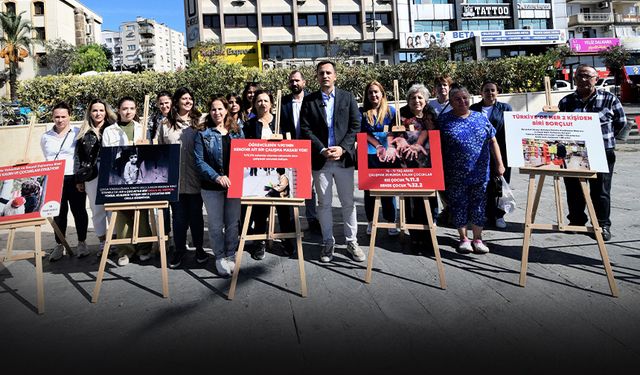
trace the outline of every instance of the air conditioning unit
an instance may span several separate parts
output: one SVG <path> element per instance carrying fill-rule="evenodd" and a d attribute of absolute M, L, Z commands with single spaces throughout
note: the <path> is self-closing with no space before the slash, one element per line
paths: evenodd
<path fill-rule="evenodd" d="M 275 64 L 271 61 L 263 61 L 262 66 L 263 70 L 270 70 L 275 68 Z"/>
<path fill-rule="evenodd" d="M 609 7 L 609 2 L 605 1 L 602 1 L 598 3 L 598 8 L 601 9 L 608 9 Z"/>
<path fill-rule="evenodd" d="M 387 59 L 383 59 L 379 60 L 380 65 L 389 65 L 389 60 Z"/>
<path fill-rule="evenodd" d="M 297 0 L 297 4 L 300 5 L 304 4 L 306 1 L 307 0 Z"/>
<path fill-rule="evenodd" d="M 369 28 L 373 28 L 378 29 L 382 26 L 381 20 L 371 20 L 370 25 L 369 23 Z"/>
<path fill-rule="evenodd" d="M 585 31 L 584 27 L 576 27 L 575 30 L 577 33 L 581 33 Z"/>

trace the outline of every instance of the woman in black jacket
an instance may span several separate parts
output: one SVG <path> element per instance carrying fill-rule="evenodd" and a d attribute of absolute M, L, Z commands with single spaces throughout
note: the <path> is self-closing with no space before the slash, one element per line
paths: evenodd
<path fill-rule="evenodd" d="M 107 216 L 103 205 L 95 205 L 98 183 L 99 154 L 101 146 L 101 139 L 103 130 L 108 126 L 116 122 L 116 115 L 109 106 L 102 99 L 94 99 L 89 103 L 83 124 L 78 134 L 74 158 L 74 172 L 76 184 L 78 191 L 87 193 L 92 214 L 92 221 L 94 226 L 94 230 L 100 241 L 98 256 L 100 256 L 104 247 L 107 227 Z"/>

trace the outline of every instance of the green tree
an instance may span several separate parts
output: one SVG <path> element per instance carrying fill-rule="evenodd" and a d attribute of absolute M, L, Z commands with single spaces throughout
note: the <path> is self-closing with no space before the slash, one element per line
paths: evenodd
<path fill-rule="evenodd" d="M 606 50 L 601 53 L 602 60 L 604 61 L 605 65 L 613 74 L 615 82 L 615 94 L 617 95 L 618 87 L 621 81 L 623 68 L 626 62 L 630 57 L 630 52 L 620 45 L 618 46 L 614 46 Z"/>
<path fill-rule="evenodd" d="M 84 46 L 79 47 L 77 51 L 77 55 L 71 66 L 71 71 L 75 74 L 79 74 L 90 71 L 104 72 L 110 63 L 101 45 L 95 44 L 89 44 Z"/>
<path fill-rule="evenodd" d="M 2 35 L 0 38 L 0 42 L 2 46 L 2 50 L 0 50 L 0 58 L 4 58 L 5 64 L 9 65 L 9 78 L 11 101 L 17 100 L 17 75 L 19 71 L 19 63 L 23 61 L 29 54 L 33 41 L 31 37 L 32 28 L 31 23 L 27 20 L 22 19 L 23 12 L 17 15 L 10 13 L 1 12 L 0 15 L 0 27 L 2 30 Z"/>
<path fill-rule="evenodd" d="M 61 39 L 57 39 L 53 41 L 47 41 L 45 44 L 45 48 L 46 54 L 40 59 L 39 63 L 41 67 L 50 69 L 55 74 L 65 74 L 70 72 L 72 64 L 77 57 L 77 48 L 69 43 Z"/>

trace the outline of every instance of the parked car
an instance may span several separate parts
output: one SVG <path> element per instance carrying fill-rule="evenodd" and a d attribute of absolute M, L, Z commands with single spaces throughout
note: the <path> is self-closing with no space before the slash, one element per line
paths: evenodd
<path fill-rule="evenodd" d="M 615 78 L 613 77 L 604 77 L 606 78 L 601 78 L 597 80 L 596 84 L 596 88 L 604 90 L 611 92 L 614 92 L 616 88 L 615 82 Z M 618 87 L 618 93 L 619 91 L 619 85 Z"/>
<path fill-rule="evenodd" d="M 572 88 L 571 84 L 567 81 L 563 80 L 556 80 L 553 87 L 553 90 L 571 90 Z"/>

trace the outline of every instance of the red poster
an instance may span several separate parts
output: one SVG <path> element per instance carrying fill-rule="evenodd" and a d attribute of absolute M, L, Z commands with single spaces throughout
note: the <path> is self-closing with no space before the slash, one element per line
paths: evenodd
<path fill-rule="evenodd" d="M 56 217 L 60 211 L 65 162 L 64 159 L 44 162 L 33 163 L 17 166 L 0 167 L 0 222 L 47 217 Z"/>
<path fill-rule="evenodd" d="M 366 133 L 358 133 L 357 137 L 358 145 L 358 181 L 359 189 L 364 190 L 378 189 L 403 191 L 420 190 L 444 190 L 444 179 L 439 131 L 432 130 L 428 132 L 428 138 L 417 157 L 406 157 L 402 152 L 398 152 L 397 156 L 393 162 L 382 160 L 374 147 L 369 147 Z M 386 147 L 389 137 L 394 138 L 390 133 L 375 133 L 376 138 L 381 137 L 380 144 Z M 408 138 L 409 144 L 411 144 L 412 132 L 405 132 L 402 137 Z"/>
<path fill-rule="evenodd" d="M 309 140 L 288 140 L 278 141 L 247 139 L 234 139 L 231 143 L 230 177 L 231 183 L 228 194 L 229 198 L 256 197 L 285 198 L 311 198 L 311 144 Z"/>

